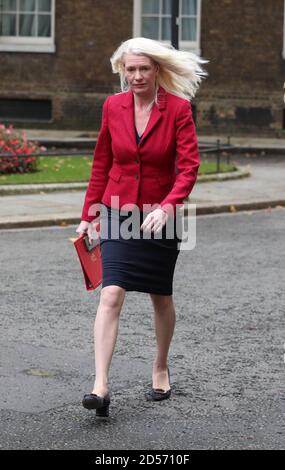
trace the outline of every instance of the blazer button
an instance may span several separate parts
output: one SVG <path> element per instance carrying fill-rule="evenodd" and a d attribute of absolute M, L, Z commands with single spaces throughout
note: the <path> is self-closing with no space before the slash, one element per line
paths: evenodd
<path fill-rule="evenodd" d="M 137 181 L 139 177 L 136 173 L 135 178 Z"/>
<path fill-rule="evenodd" d="M 138 163 L 139 163 L 139 161 L 136 157 L 135 162 Z"/>

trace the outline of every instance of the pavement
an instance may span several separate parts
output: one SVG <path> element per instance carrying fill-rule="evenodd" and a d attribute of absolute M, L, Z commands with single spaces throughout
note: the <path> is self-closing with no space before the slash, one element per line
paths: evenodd
<path fill-rule="evenodd" d="M 214 181 L 205 181 L 199 180 L 185 204 L 185 216 L 188 210 L 187 203 L 196 204 L 197 215 L 250 210 L 265 209 L 271 207 L 285 207 L 285 155 L 265 155 L 239 154 L 231 156 L 231 161 L 237 165 L 239 171 L 219 177 Z M 0 229 L 74 224 L 79 223 L 86 190 L 87 183 L 32 185 L 0 185 Z"/>
<path fill-rule="evenodd" d="M 213 181 L 211 176 L 200 177 L 190 196 L 185 202 L 185 216 L 188 212 L 187 203 L 196 204 L 197 215 L 244 210 L 253 210 L 271 207 L 285 206 L 285 186 L 284 182 L 285 166 L 285 141 L 277 138 L 263 138 L 247 136 L 245 137 L 231 137 L 230 142 L 232 146 L 230 160 L 237 165 L 238 171 L 228 174 L 218 175 Z M 46 184 L 0 185 L 0 229 L 57 225 L 76 224 L 80 219 L 87 183 L 60 183 L 56 184 Z M 71 130 L 69 131 L 60 130 L 26 129 L 27 138 L 49 146 L 56 145 L 62 147 L 74 146 L 81 147 L 88 146 L 92 148 L 97 136 L 97 132 Z M 216 143 L 219 138 L 221 145 L 229 143 L 228 136 L 198 136 L 199 147 L 206 148 Z M 212 158 L 205 153 L 204 158 Z"/>
<path fill-rule="evenodd" d="M 274 153 L 285 153 L 285 139 L 279 138 L 272 138 L 256 136 L 238 136 L 216 135 L 198 135 L 199 144 L 206 145 L 216 144 L 216 143 L 219 138 L 221 144 L 225 144 L 229 143 L 236 147 L 235 151 L 260 151 L 265 153 L 269 152 Z M 68 130 L 56 130 L 34 129 L 26 129 L 27 137 L 30 140 L 35 140 L 44 145 L 65 145 L 63 146 L 70 145 L 89 146 L 94 144 L 98 134 L 96 131 Z"/>

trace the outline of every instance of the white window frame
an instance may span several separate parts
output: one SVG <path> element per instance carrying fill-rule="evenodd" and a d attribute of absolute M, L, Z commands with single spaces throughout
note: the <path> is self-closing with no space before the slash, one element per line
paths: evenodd
<path fill-rule="evenodd" d="M 200 42 L 201 24 L 201 8 L 202 0 L 197 0 L 197 41 L 185 41 L 179 40 L 179 48 L 184 50 L 188 50 L 195 53 L 200 56 L 201 52 Z M 142 34 L 141 26 L 142 10 L 142 0 L 133 0 L 133 37 L 140 37 Z M 160 42 L 168 44 L 171 42 L 169 41 L 160 41 Z M 180 3 L 180 9 L 181 7 L 181 1 Z"/>
<path fill-rule="evenodd" d="M 13 52 L 24 52 L 47 53 L 54 53 L 56 49 L 55 46 L 55 0 L 51 0 L 51 37 L 41 37 L 19 36 L 0 36 L 0 51 Z"/>

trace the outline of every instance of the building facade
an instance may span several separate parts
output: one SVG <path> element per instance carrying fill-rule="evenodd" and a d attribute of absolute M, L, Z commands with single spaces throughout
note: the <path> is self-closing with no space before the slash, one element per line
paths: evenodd
<path fill-rule="evenodd" d="M 170 43 L 171 0 L 64 0 L 0 0 L 0 122 L 8 122 L 20 127 L 32 128 L 94 130 L 100 128 L 102 103 L 107 95 L 120 91 L 119 77 L 111 72 L 110 56 L 123 40 L 137 36 L 145 36 Z M 223 134 L 234 135 L 259 134 L 263 136 L 285 137 L 285 118 L 283 94 L 285 63 L 285 39 L 284 0 L 199 0 L 180 0 L 179 31 L 179 47 L 196 53 L 210 61 L 204 66 L 209 75 L 203 82 L 193 102 L 196 125 L 200 135 Z"/>

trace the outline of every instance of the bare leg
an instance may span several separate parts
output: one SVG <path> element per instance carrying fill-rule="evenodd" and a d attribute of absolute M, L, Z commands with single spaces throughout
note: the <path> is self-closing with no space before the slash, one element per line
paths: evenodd
<path fill-rule="evenodd" d="M 125 289 L 118 286 L 113 285 L 102 288 L 101 293 L 100 302 L 97 311 L 94 328 L 95 356 L 95 362 L 96 376 L 93 393 L 103 397 L 108 391 L 108 374 L 117 338 L 119 323 L 119 318 L 125 295 Z"/>
<path fill-rule="evenodd" d="M 166 296 L 154 294 L 150 294 L 154 309 L 154 315 L 155 329 L 157 344 L 157 351 L 153 366 L 153 372 L 152 376 L 153 384 L 153 388 L 168 390 L 170 387 L 167 368 L 168 353 L 174 331 L 176 318 L 175 309 L 172 296 Z"/>

